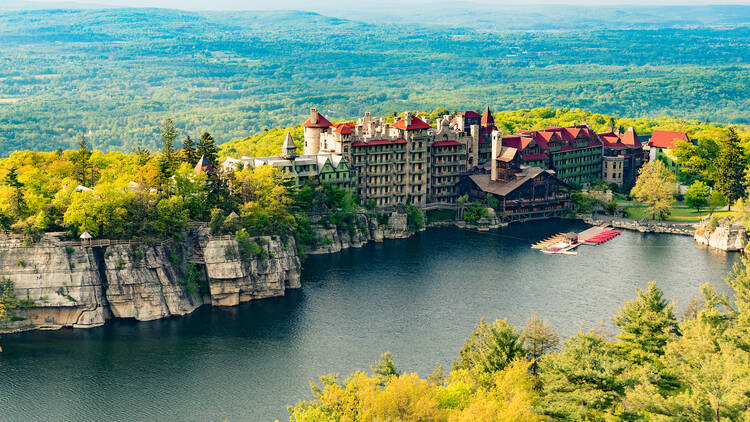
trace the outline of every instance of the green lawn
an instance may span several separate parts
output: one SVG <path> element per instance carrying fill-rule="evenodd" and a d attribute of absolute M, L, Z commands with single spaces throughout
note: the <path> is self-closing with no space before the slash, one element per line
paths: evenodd
<path fill-rule="evenodd" d="M 698 221 L 710 213 L 708 209 L 704 210 L 702 209 L 700 214 L 697 213 L 695 209 L 685 207 L 685 206 L 678 205 L 674 207 L 670 216 L 666 221 L 687 222 Z M 643 206 L 628 206 L 624 208 L 626 213 L 629 218 L 636 219 L 650 218 L 646 211 L 647 207 Z M 716 211 L 712 214 L 720 218 L 735 215 L 734 211 L 729 211 L 725 209 Z"/>

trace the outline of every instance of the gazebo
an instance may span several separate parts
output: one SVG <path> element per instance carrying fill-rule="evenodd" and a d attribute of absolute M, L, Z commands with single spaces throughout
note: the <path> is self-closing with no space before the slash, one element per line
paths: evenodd
<path fill-rule="evenodd" d="M 86 231 L 84 231 L 80 236 L 80 238 L 82 245 L 90 245 L 93 238 L 93 236 L 89 233 Z"/>

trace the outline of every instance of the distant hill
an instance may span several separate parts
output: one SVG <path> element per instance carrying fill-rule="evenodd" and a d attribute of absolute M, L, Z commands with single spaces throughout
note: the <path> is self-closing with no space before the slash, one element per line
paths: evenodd
<path fill-rule="evenodd" d="M 20 0 L 3 0 L 0 4 L 0 11 L 11 11 L 32 10 L 55 9 L 100 9 L 111 8 L 111 6 L 94 3 L 84 3 L 71 1 L 69 2 L 62 1 L 58 2 L 44 2 Z"/>
<path fill-rule="evenodd" d="M 382 115 L 393 111 L 480 108 L 489 103 L 497 111 L 541 107 L 588 109 L 598 113 L 638 117 L 672 116 L 729 123 L 750 123 L 750 28 L 746 26 L 749 7 L 729 6 L 658 8 L 527 8 L 466 8 L 458 3 L 427 9 L 381 7 L 355 14 L 357 3 L 330 15 L 298 11 L 194 12 L 164 9 L 14 10 L 0 13 L 0 156 L 19 148 L 48 150 L 70 145 L 80 133 L 86 133 L 98 149 L 128 151 L 137 146 L 158 148 L 160 123 L 173 117 L 182 134 L 197 136 L 206 129 L 220 142 L 244 138 L 271 128 L 299 125 L 311 106 L 320 106 L 331 119 L 350 119 L 369 111 Z"/>

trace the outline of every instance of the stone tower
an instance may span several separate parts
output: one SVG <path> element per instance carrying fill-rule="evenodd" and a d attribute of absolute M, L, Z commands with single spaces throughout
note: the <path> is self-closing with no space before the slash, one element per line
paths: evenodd
<path fill-rule="evenodd" d="M 491 165 L 491 181 L 498 181 L 498 169 L 497 158 L 499 157 L 502 146 L 502 139 L 499 132 L 495 132 L 491 138 L 491 153 L 490 157 Z"/>
<path fill-rule="evenodd" d="M 329 129 L 332 125 L 326 118 L 319 114 L 317 108 L 311 108 L 309 119 L 303 124 L 304 130 L 304 155 L 317 155 L 320 150 L 321 135 L 328 132 Z"/>

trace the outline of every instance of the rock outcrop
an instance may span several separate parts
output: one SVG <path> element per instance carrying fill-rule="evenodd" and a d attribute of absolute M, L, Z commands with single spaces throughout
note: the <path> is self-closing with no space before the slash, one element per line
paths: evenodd
<path fill-rule="evenodd" d="M 213 306 L 234 306 L 242 302 L 269 297 L 284 295 L 286 289 L 301 288 L 300 278 L 301 266 L 296 253 L 296 246 L 291 236 L 285 242 L 277 237 L 264 236 L 253 238 L 251 241 L 260 248 L 260 252 L 251 257 L 243 259 L 240 247 L 234 238 L 228 236 L 209 240 L 204 249 L 204 255 L 211 301 Z"/>
<path fill-rule="evenodd" d="M 0 332 L 34 329 L 57 329 L 63 327 L 86 328 L 103 325 L 108 318 L 130 318 L 143 321 L 188 314 L 205 303 L 221 306 L 232 306 L 241 302 L 284 294 L 286 289 L 299 288 L 301 267 L 293 237 L 285 241 L 276 237 L 256 237 L 249 240 L 258 247 L 256 255 L 240 257 L 239 246 L 233 237 L 226 236 L 218 237 L 210 236 L 206 227 L 200 226 L 191 230 L 184 242 L 167 242 L 157 245 L 117 242 L 107 245 L 84 246 L 77 242 L 62 241 L 59 234 L 46 234 L 40 242 L 30 246 L 24 245 L 21 238 L 0 237 L 0 278 L 8 278 L 13 282 L 18 298 L 26 301 L 28 306 L 21 312 L 24 319 L 12 322 L 1 328 Z"/>
<path fill-rule="evenodd" d="M 718 222 L 709 220 L 703 223 L 696 229 L 694 237 L 695 241 L 701 244 L 725 251 L 744 251 L 747 245 L 748 241 L 745 225 L 733 224 L 730 220 L 726 218 Z"/>
<path fill-rule="evenodd" d="M 30 246 L 25 245 L 20 238 L 1 238 L 0 243 L 0 277 L 6 277 L 13 281 L 19 299 L 33 300 L 35 305 L 24 312 L 26 320 L 10 324 L 10 329 L 15 330 L 31 328 L 54 329 L 66 326 L 84 328 L 102 325 L 109 316 L 109 312 L 103 292 L 101 276 L 96 269 L 96 261 L 92 250 L 72 245 L 61 246 L 58 238 L 54 235 L 47 235 L 39 242 Z"/>
<path fill-rule="evenodd" d="M 353 224 L 348 227 L 337 227 L 324 224 L 320 219 L 314 219 L 312 225 L 316 242 L 312 245 L 305 245 L 305 254 L 322 254 L 339 252 L 344 249 L 361 247 L 370 242 L 381 242 L 385 239 L 403 239 L 413 235 L 408 226 L 408 218 L 406 213 L 394 211 L 380 216 L 372 216 L 362 213 L 356 215 Z"/>

